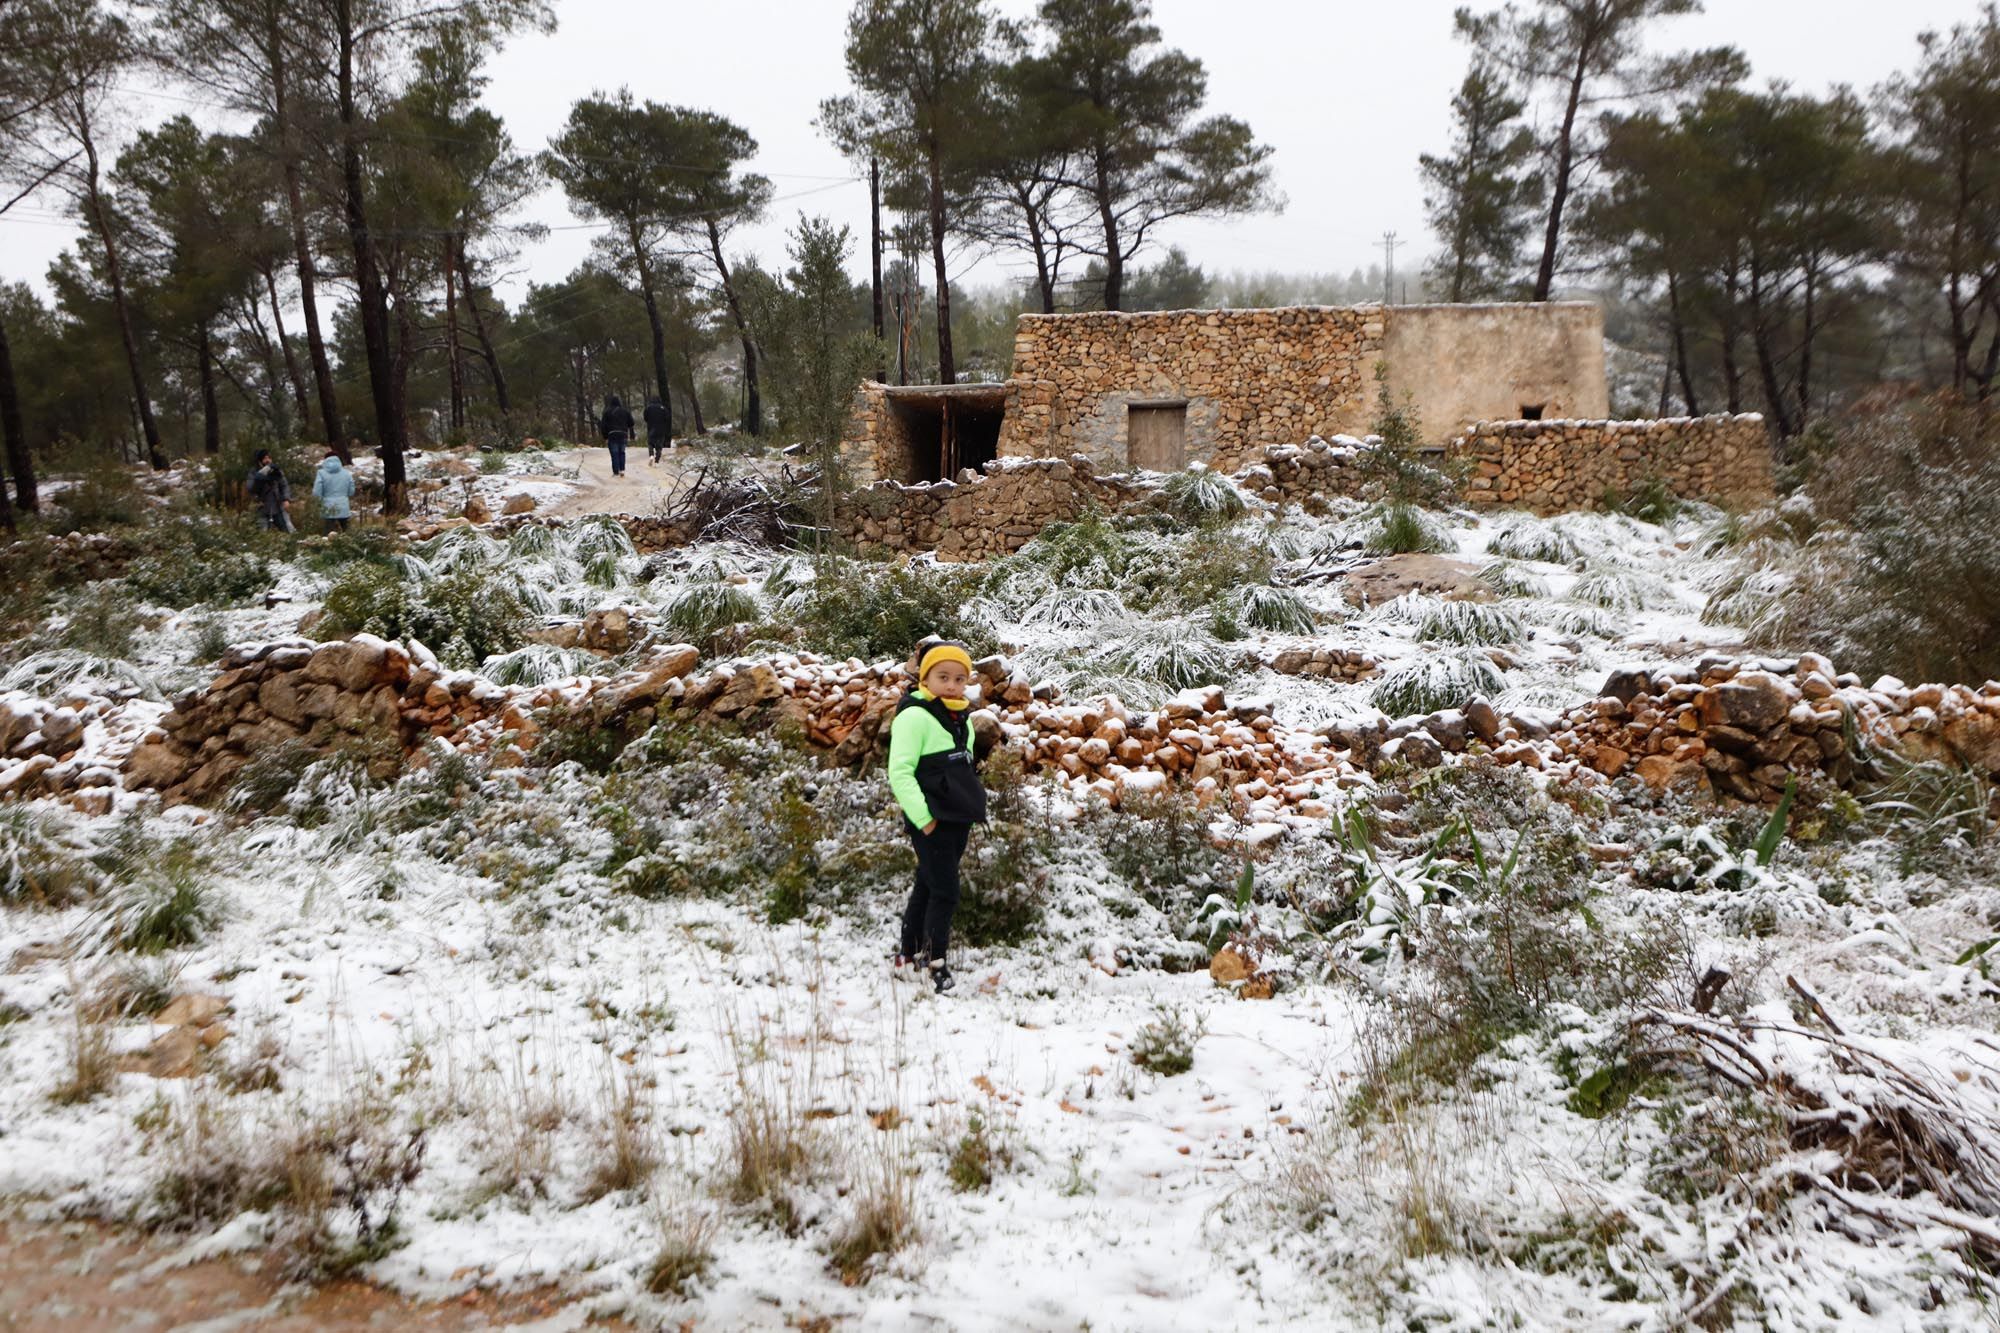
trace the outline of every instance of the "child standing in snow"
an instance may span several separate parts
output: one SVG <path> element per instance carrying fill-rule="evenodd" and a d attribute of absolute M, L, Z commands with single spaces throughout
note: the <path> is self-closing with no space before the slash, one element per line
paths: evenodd
<path fill-rule="evenodd" d="M 954 981 L 945 962 L 951 921 L 960 895 L 959 868 L 973 824 L 986 821 L 986 795 L 975 766 L 966 695 L 973 661 L 963 645 L 939 642 L 921 650 L 916 685 L 899 702 L 891 727 L 888 766 L 889 784 L 902 811 L 917 859 L 915 884 L 903 917 L 897 968 L 923 963 L 940 994 L 950 989 Z"/>
<path fill-rule="evenodd" d="M 314 479 L 313 492 L 319 502 L 327 536 L 338 530 L 345 531 L 349 526 L 352 514 L 350 502 L 355 490 L 354 479 L 342 462 L 337 450 L 329 445 Z"/>

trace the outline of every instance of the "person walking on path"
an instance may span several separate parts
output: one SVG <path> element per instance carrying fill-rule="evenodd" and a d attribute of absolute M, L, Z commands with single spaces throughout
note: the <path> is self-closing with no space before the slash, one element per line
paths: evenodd
<path fill-rule="evenodd" d="M 294 530 L 289 512 L 291 496 L 288 482 L 269 449 L 259 449 L 254 456 L 246 488 L 256 502 L 265 526 L 270 529 L 289 532 Z"/>
<path fill-rule="evenodd" d="M 599 423 L 601 433 L 609 450 L 614 478 L 624 474 L 626 445 L 633 433 L 636 424 L 633 415 L 616 394 L 607 397 L 607 407 Z"/>
<path fill-rule="evenodd" d="M 643 414 L 647 431 L 650 462 L 656 465 L 661 459 L 663 450 L 672 447 L 670 436 L 670 411 L 662 402 L 658 395 L 651 395 L 645 407 Z"/>
<path fill-rule="evenodd" d="M 320 504 L 326 535 L 338 530 L 344 531 L 349 527 L 352 515 L 350 501 L 356 489 L 353 476 L 342 462 L 337 451 L 330 446 L 315 475 L 313 492 Z"/>
<path fill-rule="evenodd" d="M 896 968 L 926 967 L 938 994 L 947 991 L 955 984 L 946 962 L 951 922 L 960 894 L 960 866 L 973 824 L 987 821 L 986 794 L 975 765 L 966 694 L 972 671 L 971 655 L 961 644 L 942 642 L 922 649 L 915 686 L 898 702 L 891 728 L 887 770 L 889 785 L 902 812 L 917 859 L 915 883 L 903 916 Z"/>

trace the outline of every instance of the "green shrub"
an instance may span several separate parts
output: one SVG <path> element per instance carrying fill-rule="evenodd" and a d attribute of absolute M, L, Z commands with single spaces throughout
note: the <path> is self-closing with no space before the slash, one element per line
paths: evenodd
<path fill-rule="evenodd" d="M 126 578 L 132 589 L 152 604 L 180 609 L 199 605 L 240 602 L 267 591 L 275 581 L 270 563 L 260 555 L 246 551 L 210 551 L 193 560 L 183 553 L 148 557 L 134 563 Z"/>
<path fill-rule="evenodd" d="M 1012 1150 L 976 1110 L 969 1116 L 967 1129 L 953 1148 L 947 1167 L 947 1174 L 955 1191 L 962 1193 L 982 1191 L 990 1186 L 997 1171 L 1012 1166 Z"/>
<path fill-rule="evenodd" d="M 1366 539 L 1365 548 L 1374 554 L 1449 553 L 1458 549 L 1449 531 L 1423 511 L 1399 501 L 1383 511 L 1377 525 Z"/>
<path fill-rule="evenodd" d="M 1296 635 L 1312 635 L 1317 627 L 1316 616 L 1309 604 L 1297 592 L 1265 585 L 1253 585 L 1240 589 L 1235 600 L 1234 613 L 1244 624 L 1254 628 Z"/>
<path fill-rule="evenodd" d="M 1661 601 L 1664 591 L 1660 580 L 1654 576 L 1612 561 L 1591 561 L 1568 593 L 1571 600 L 1628 616 L 1651 607 Z"/>
<path fill-rule="evenodd" d="M 107 454 L 98 454 L 87 464 L 74 485 L 61 494 L 59 502 L 68 523 L 57 523 L 57 530 L 97 532 L 139 524 L 149 513 L 151 507 L 138 485 L 132 468 Z"/>
<path fill-rule="evenodd" d="M 1018 945 L 1028 939 L 1041 922 L 1050 870 L 1057 853 L 1056 838 L 1047 818 L 1028 798 L 1028 780 L 1015 754 L 997 750 L 983 767 L 982 778 L 989 791 L 989 823 L 975 833 L 961 867 L 961 897 L 953 922 L 955 937 L 974 947 Z"/>
<path fill-rule="evenodd" d="M 130 888 L 118 914 L 116 941 L 119 947 L 143 954 L 195 945 L 219 917 L 219 907 L 206 881 L 206 866 L 203 859 L 182 847 L 171 848 L 162 865 Z"/>
<path fill-rule="evenodd" d="M 1682 512 L 1683 504 L 1661 477 L 1651 476 L 1639 486 L 1623 493 L 1607 492 L 1604 505 L 1606 510 L 1660 525 L 1671 524 Z"/>
<path fill-rule="evenodd" d="M 1480 570 L 1476 577 L 1480 582 L 1500 596 L 1511 598 L 1536 599 L 1548 598 L 1551 591 L 1548 580 L 1510 557 L 1493 561 Z"/>
<path fill-rule="evenodd" d="M 1461 475 L 1469 463 L 1450 460 L 1439 453 L 1436 466 L 1424 459 L 1421 421 L 1409 396 L 1397 403 L 1390 389 L 1386 362 L 1378 362 L 1374 368 L 1378 387 L 1377 414 L 1369 429 L 1377 441 L 1361 451 L 1357 459 L 1367 495 L 1391 502 L 1395 506 L 1446 507 L 1458 501 Z"/>
<path fill-rule="evenodd" d="M 885 567 L 855 562 L 831 563 L 832 578 L 805 601 L 798 614 L 799 625 L 812 648 L 838 658 L 851 655 L 870 660 L 907 657 L 921 639 L 932 634 L 966 644 L 977 658 L 993 651 L 992 629 L 966 606 L 977 590 L 982 574 L 975 568 L 914 561 Z"/>
<path fill-rule="evenodd" d="M 512 652 L 522 645 L 532 621 L 511 580 L 480 568 L 462 568 L 420 586 L 412 585 L 389 568 L 365 563 L 351 568 L 329 589 L 324 600 L 326 631 L 338 635 L 365 631 L 387 639 L 413 638 L 427 646 L 446 665 L 473 668 L 489 656 Z"/>
<path fill-rule="evenodd" d="M 133 656 L 137 634 L 144 628 L 144 618 L 128 593 L 115 582 L 101 582 L 71 596 L 65 607 L 65 623 L 58 637 L 61 646 L 106 659 L 123 659 Z"/>
<path fill-rule="evenodd" d="M 1124 601 L 1134 609 L 1151 612 L 1170 611 L 1201 613 L 1235 597 L 1243 587 L 1269 584 L 1275 561 L 1270 549 L 1260 540 L 1246 540 L 1239 530 L 1210 530 L 1192 538 L 1156 537 L 1131 541 L 1117 586 Z"/>
<path fill-rule="evenodd" d="M 702 581 L 689 584 L 677 591 L 663 608 L 665 624 L 675 633 L 697 644 L 704 644 L 720 631 L 732 625 L 757 621 L 761 612 L 754 593 L 746 587 L 722 581 Z"/>

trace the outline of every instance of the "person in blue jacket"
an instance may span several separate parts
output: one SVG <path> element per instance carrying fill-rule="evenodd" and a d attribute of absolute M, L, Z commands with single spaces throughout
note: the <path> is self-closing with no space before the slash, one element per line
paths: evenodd
<path fill-rule="evenodd" d="M 327 534 L 348 529 L 352 516 L 350 501 L 356 490 L 353 475 L 342 462 L 337 451 L 330 446 L 315 475 L 312 491 L 319 503 Z"/>
<path fill-rule="evenodd" d="M 926 968 L 939 994 L 954 985 L 947 963 L 950 926 L 960 895 L 960 866 L 973 825 L 987 821 L 986 794 L 976 768 L 966 694 L 972 674 L 972 658 L 961 644 L 942 642 L 924 648 L 919 659 L 916 684 L 899 702 L 891 727 L 887 770 L 889 784 L 902 813 L 917 859 L 915 883 L 903 917 L 896 969 L 913 966 Z"/>

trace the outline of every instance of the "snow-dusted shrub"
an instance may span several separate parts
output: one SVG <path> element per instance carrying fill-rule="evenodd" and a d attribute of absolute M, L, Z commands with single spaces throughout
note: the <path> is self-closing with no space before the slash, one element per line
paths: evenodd
<path fill-rule="evenodd" d="M 1380 511 L 1365 540 L 1366 550 L 1376 554 L 1447 553 L 1456 550 L 1456 544 L 1447 526 L 1436 516 L 1410 505 L 1397 503 Z"/>
<path fill-rule="evenodd" d="M 610 555 L 621 559 L 636 556 L 637 550 L 627 530 L 613 515 L 595 515 L 576 521 L 564 531 L 564 544 L 574 558 L 586 564 L 599 556 Z"/>
<path fill-rule="evenodd" d="M 63 623 L 57 637 L 60 646 L 105 659 L 124 659 L 134 655 L 136 638 L 144 627 L 144 620 L 131 592 L 114 582 L 100 582 L 71 595 L 63 608 Z"/>
<path fill-rule="evenodd" d="M 1475 648 L 1463 647 L 1426 656 L 1387 672 L 1370 693 L 1373 705 L 1392 717 L 1424 715 L 1446 709 L 1463 707 L 1476 696 L 1493 697 L 1506 688 L 1505 676 L 1486 654 Z"/>
<path fill-rule="evenodd" d="M 325 628 L 330 634 L 371 633 L 390 640 L 413 638 L 425 644 L 446 665 L 470 668 L 488 657 L 512 652 L 522 644 L 530 624 L 519 580 L 459 560 L 444 566 L 449 571 L 427 584 L 411 585 L 391 569 L 369 565 L 355 566 L 329 589 L 324 598 Z"/>
<path fill-rule="evenodd" d="M 1515 559 L 1505 558 L 1493 562 L 1482 568 L 1476 576 L 1480 582 L 1501 596 L 1511 598 L 1540 599 L 1550 596 L 1550 586 L 1547 579 Z"/>
<path fill-rule="evenodd" d="M 954 934 L 965 943 L 976 946 L 1018 945 L 1028 939 L 1042 920 L 1050 869 L 1058 854 L 1055 834 L 1045 814 L 1029 798 L 1029 782 L 1016 755 L 998 750 L 984 764 L 981 776 L 989 791 L 989 822 L 972 844 L 961 868 L 961 899 L 954 917 Z"/>
<path fill-rule="evenodd" d="M 1420 642 L 1439 642 L 1466 645 L 1487 645 L 1521 642 L 1526 634 L 1519 614 L 1504 605 L 1453 599 L 1436 600 L 1426 607 L 1417 621 L 1415 637 Z"/>
<path fill-rule="evenodd" d="M 1589 562 L 1569 592 L 1571 600 L 1626 616 L 1653 608 L 1661 603 L 1665 591 L 1662 581 L 1656 576 L 1622 563 L 1606 560 Z"/>
<path fill-rule="evenodd" d="M 906 1134 L 893 1129 L 874 1135 L 864 1152 L 860 1178 L 848 1191 L 852 1212 L 828 1243 L 829 1262 L 845 1284 L 853 1287 L 867 1281 L 879 1267 L 882 1260 L 911 1244 L 917 1237 L 916 1170 L 908 1154 Z"/>
<path fill-rule="evenodd" d="M 560 549 L 557 530 L 552 526 L 534 523 L 527 523 L 515 529 L 508 537 L 506 543 L 508 558 L 526 560 L 546 559 L 556 555 Z"/>
<path fill-rule="evenodd" d="M 16 690 L 51 699 L 87 687 L 156 700 L 163 698 L 160 686 L 152 675 L 131 662 L 68 649 L 53 649 L 31 654 L 0 675 L 0 690 Z"/>
<path fill-rule="evenodd" d="M 1505 520 L 1488 545 L 1489 554 L 1507 559 L 1567 565 L 1583 558 L 1586 553 L 1581 544 L 1564 525 L 1527 515 L 1516 515 Z"/>
<path fill-rule="evenodd" d="M 499 685 L 539 685 L 576 676 L 591 674 L 592 669 L 602 665 L 603 658 L 586 650 L 561 648 L 550 644 L 530 643 L 515 651 L 486 659 L 479 670 L 486 678 Z"/>
<path fill-rule="evenodd" d="M 1568 637 L 1590 636 L 1608 639 L 1619 638 L 1624 632 L 1624 626 L 1620 619 L 1596 608 L 1556 602 L 1533 601 L 1523 605 L 1524 619 L 1559 636 Z"/>
<path fill-rule="evenodd" d="M 28 905 L 59 907 L 93 895 L 103 889 L 103 874 L 88 860 L 84 847 L 56 819 L 21 806 L 0 807 L 0 902 L 9 906 Z"/>
<path fill-rule="evenodd" d="M 490 566 L 499 563 L 507 557 L 508 549 L 475 526 L 452 527 L 414 549 L 429 568 L 440 574 Z"/>
<path fill-rule="evenodd" d="M 1178 1008 L 1163 1005 L 1155 1007 L 1153 1018 L 1138 1029 L 1128 1050 L 1133 1063 L 1150 1072 L 1170 1077 L 1188 1072 L 1195 1064 L 1195 1049 L 1206 1028 L 1205 1016 L 1197 1015 L 1193 1022 L 1189 1022 L 1184 1012 Z"/>
<path fill-rule="evenodd" d="M 1239 590 L 1233 601 L 1233 613 L 1242 624 L 1251 628 L 1298 635 L 1311 635 L 1317 627 L 1316 617 L 1310 605 L 1295 591 L 1259 584 L 1247 586 Z"/>
<path fill-rule="evenodd" d="M 1128 543 L 1128 559 L 1116 586 L 1127 605 L 1144 612 L 1210 613 L 1246 586 L 1269 584 L 1274 561 L 1258 530 L 1239 527 L 1208 530 L 1192 537 L 1177 535 L 1135 535 Z"/>
<path fill-rule="evenodd" d="M 1195 466 L 1169 476 L 1162 487 L 1162 495 L 1170 511 L 1183 522 L 1193 526 L 1206 526 L 1233 521 L 1248 512 L 1248 502 L 1231 477 L 1202 466 Z"/>
<path fill-rule="evenodd" d="M 976 657 L 992 650 L 992 630 L 972 604 L 983 576 L 976 567 L 942 564 L 923 559 L 887 566 L 845 560 L 831 566 L 833 583 L 826 595 L 813 597 L 800 610 L 797 621 L 810 647 L 834 656 L 856 655 L 868 660 L 908 657 L 923 638 L 932 634 L 967 644 Z"/>
<path fill-rule="evenodd" d="M 644 1286 L 649 1293 L 659 1296 L 677 1296 L 685 1294 L 688 1284 L 701 1278 L 712 1268 L 714 1261 L 713 1245 L 720 1226 L 719 1220 L 711 1213 L 684 1207 L 661 1214 L 659 1244 L 645 1271 Z"/>
<path fill-rule="evenodd" d="M 1109 644 L 1105 655 L 1111 670 L 1173 691 L 1218 682 L 1226 678 L 1230 668 L 1229 652 L 1207 629 L 1180 622 L 1140 622 Z"/>
<path fill-rule="evenodd" d="M 696 582 L 685 585 L 666 601 L 663 607 L 664 622 L 673 632 L 693 642 L 704 642 L 729 625 L 756 621 L 761 613 L 755 594 L 748 587 L 725 582 Z"/>
<path fill-rule="evenodd" d="M 1054 629 L 1082 629 L 1126 618 L 1127 609 L 1117 594 L 1107 589 L 1060 587 L 1053 587 L 1020 614 L 1021 624 Z"/>
<path fill-rule="evenodd" d="M 269 561 L 252 551 L 210 551 L 197 560 L 171 556 L 147 558 L 134 562 L 125 578 L 130 588 L 149 603 L 178 610 L 202 604 L 239 602 L 263 593 L 273 585 L 273 572 Z"/>

